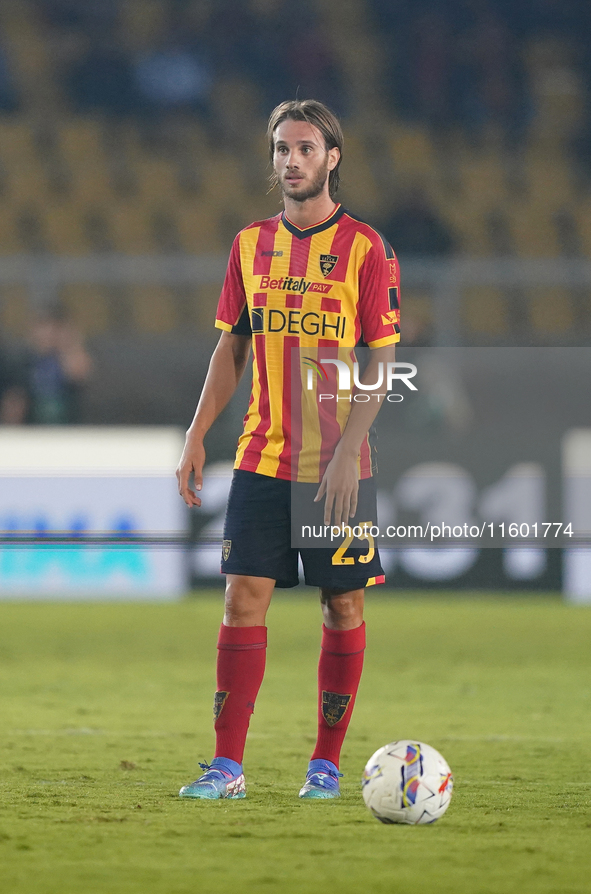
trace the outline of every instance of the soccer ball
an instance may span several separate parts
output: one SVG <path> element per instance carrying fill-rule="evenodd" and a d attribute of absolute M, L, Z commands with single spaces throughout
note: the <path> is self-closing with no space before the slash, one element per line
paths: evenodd
<path fill-rule="evenodd" d="M 365 803 L 372 814 L 381 822 L 387 824 L 418 824 L 433 823 L 445 813 L 451 798 L 453 786 L 453 776 L 445 759 L 432 747 L 426 744 L 409 740 L 399 740 L 384 746 L 374 753 L 366 765 L 362 779 L 362 790 Z"/>

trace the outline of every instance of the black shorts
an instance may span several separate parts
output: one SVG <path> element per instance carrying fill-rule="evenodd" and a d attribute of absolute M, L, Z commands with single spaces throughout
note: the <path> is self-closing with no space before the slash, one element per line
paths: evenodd
<path fill-rule="evenodd" d="M 300 518 L 311 521 L 311 544 L 322 522 L 324 500 L 313 503 L 319 484 L 294 483 L 244 470 L 235 470 L 228 500 L 223 537 L 221 573 L 272 578 L 281 589 L 298 585 L 298 556 L 301 555 L 306 585 L 353 590 L 384 582 L 384 574 L 377 550 L 368 536 L 357 538 L 350 535 L 356 525 L 363 524 L 371 526 L 377 524 L 375 479 L 364 479 L 359 482 L 358 508 L 355 517 L 350 520 L 351 533 L 347 536 L 335 536 L 334 532 L 321 543 L 332 542 L 330 547 L 306 546 L 293 547 L 292 525 L 298 525 L 297 533 L 301 533 Z M 297 521 L 292 516 L 292 504 L 297 503 Z"/>

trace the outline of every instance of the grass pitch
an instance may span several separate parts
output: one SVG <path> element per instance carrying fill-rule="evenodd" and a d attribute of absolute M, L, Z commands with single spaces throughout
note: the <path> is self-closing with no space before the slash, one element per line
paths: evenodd
<path fill-rule="evenodd" d="M 308 591 L 296 591 L 275 601 L 270 612 L 267 674 L 252 721 L 246 760 L 248 795 L 245 801 L 203 803 L 177 799 L 178 788 L 198 776 L 197 761 L 212 755 L 211 710 L 216 636 L 221 614 L 221 594 L 208 594 L 176 605 L 40 604 L 0 603 L 0 791 L 0 891 L 7 894 L 169 894 L 249 892 L 292 894 L 416 894 L 587 894 L 591 889 L 591 683 L 589 672 L 591 609 L 569 607 L 545 598 L 463 598 L 369 594 L 367 613 L 369 648 L 358 702 L 343 753 L 343 798 L 335 802 L 300 802 L 297 797 L 315 736 L 315 669 L 318 655 L 320 612 Z M 417 737 L 441 750 L 455 773 L 455 791 L 448 813 L 432 827 L 382 826 L 363 806 L 358 778 L 374 749 L 396 738 Z"/>

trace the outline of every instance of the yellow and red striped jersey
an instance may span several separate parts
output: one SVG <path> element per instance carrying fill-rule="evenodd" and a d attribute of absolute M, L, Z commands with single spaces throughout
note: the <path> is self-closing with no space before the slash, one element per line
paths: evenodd
<path fill-rule="evenodd" d="M 394 251 L 378 232 L 339 205 L 327 219 L 304 230 L 297 227 L 283 214 L 252 224 L 236 235 L 217 311 L 216 326 L 232 333 L 253 335 L 253 379 L 250 401 L 237 451 L 235 467 L 282 479 L 313 482 L 320 481 L 347 421 L 352 405 L 346 401 L 318 402 L 316 391 L 306 391 L 301 357 L 328 358 L 361 344 L 374 348 L 399 342 L 399 270 Z M 372 476 L 371 449 L 367 437 L 360 451 L 358 470 L 360 479 Z M 335 380 L 323 383 L 323 390 L 336 386 L 336 366 L 330 367 Z"/>

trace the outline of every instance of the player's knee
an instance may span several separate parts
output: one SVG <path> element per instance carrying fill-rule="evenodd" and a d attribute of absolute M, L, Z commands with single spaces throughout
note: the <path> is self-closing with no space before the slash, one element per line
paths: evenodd
<path fill-rule="evenodd" d="M 350 627 L 359 626 L 363 620 L 364 590 L 341 592 L 324 589 L 321 592 L 321 598 L 325 623 L 330 626 L 343 627 Z"/>
<path fill-rule="evenodd" d="M 248 620 L 257 606 L 257 602 L 250 593 L 233 589 L 226 590 L 225 601 L 225 620 L 234 623 Z"/>
<path fill-rule="evenodd" d="M 263 624 L 270 597 L 267 587 L 263 587 L 247 578 L 236 578 L 229 581 L 225 593 L 225 606 L 224 623 L 229 625 L 238 624 Z"/>
<path fill-rule="evenodd" d="M 256 626 L 258 621 L 257 614 L 253 611 L 251 607 L 243 606 L 232 603 L 226 603 L 223 622 L 227 626 L 247 626 L 251 625 Z"/>

